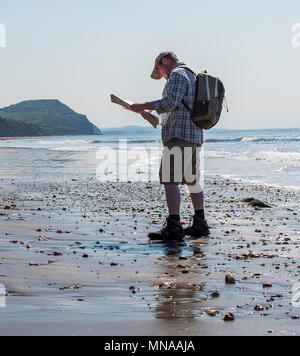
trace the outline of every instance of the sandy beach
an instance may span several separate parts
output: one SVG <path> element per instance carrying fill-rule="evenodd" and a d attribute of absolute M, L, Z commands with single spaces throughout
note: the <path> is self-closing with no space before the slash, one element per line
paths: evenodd
<path fill-rule="evenodd" d="M 244 183 L 217 177 L 208 177 L 205 184 L 207 217 L 212 233 L 209 238 L 189 239 L 177 244 L 148 243 L 147 232 L 159 229 L 164 222 L 166 213 L 162 187 L 157 183 L 100 183 L 92 174 L 87 177 L 78 175 L 74 178 L 65 177 L 65 183 L 24 181 L 20 178 L 2 179 L 0 211 L 0 281 L 6 288 L 6 308 L 0 308 L 0 335 L 157 335 L 163 336 L 220 335 L 300 335 L 300 309 L 292 305 L 292 286 L 300 281 L 299 235 L 299 196 L 293 191 Z M 189 223 L 192 212 L 191 204 L 185 192 L 182 208 L 182 218 L 185 224 Z M 246 198 L 257 198 L 269 204 L 272 208 L 257 208 L 241 200 Z M 234 315 L 234 321 L 223 321 L 227 312 Z M 226 283 L 225 278 L 229 274 L 234 278 L 235 284 Z"/>
<path fill-rule="evenodd" d="M 3 1 L 0 14 L 0 53 L 2 90 L 0 102 L 0 336 L 100 336 L 100 352 L 176 351 L 191 352 L 186 344 L 195 340 L 193 351 L 203 351 L 201 336 L 300 336 L 300 75 L 300 1 L 281 2 L 261 1 L 190 1 L 184 12 L 180 2 L 172 1 Z M 205 199 L 198 185 L 190 194 L 187 188 L 170 186 L 175 181 L 188 182 L 199 176 Z M 148 239 L 171 236 L 181 241 L 155 241 Z M 199 232 L 210 236 L 189 237 L 184 234 Z M 157 14 L 164 15 L 164 21 L 158 27 Z"/>

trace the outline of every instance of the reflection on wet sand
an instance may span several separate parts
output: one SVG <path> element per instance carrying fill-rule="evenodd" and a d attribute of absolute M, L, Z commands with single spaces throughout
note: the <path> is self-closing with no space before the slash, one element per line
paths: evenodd
<path fill-rule="evenodd" d="M 203 239 L 189 242 L 188 244 L 182 243 L 183 244 L 169 242 L 163 244 L 164 257 L 159 259 L 160 273 L 164 277 L 162 283 L 155 285 L 157 305 L 155 309 L 155 316 L 159 319 L 193 319 L 200 315 L 202 310 L 201 304 L 203 300 L 200 293 L 203 292 L 204 283 L 202 281 L 201 275 L 203 264 L 205 260 L 205 256 L 201 249 L 204 244 Z"/>

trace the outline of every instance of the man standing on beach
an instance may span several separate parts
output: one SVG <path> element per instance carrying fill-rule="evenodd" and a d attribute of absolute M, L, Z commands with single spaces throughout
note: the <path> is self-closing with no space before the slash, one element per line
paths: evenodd
<path fill-rule="evenodd" d="M 210 233 L 205 217 L 204 208 L 204 194 L 199 182 L 200 173 L 199 166 L 199 151 L 203 143 L 203 131 L 195 125 L 188 110 L 186 108 L 183 102 L 191 108 L 193 107 L 196 91 L 196 78 L 192 71 L 188 70 L 185 63 L 179 61 L 176 55 L 172 52 L 163 52 L 155 59 L 155 66 L 150 78 L 158 80 L 164 77 L 167 81 L 163 94 L 163 99 L 143 104 L 133 104 L 130 109 L 135 112 L 140 113 L 146 110 L 154 110 L 161 115 L 162 135 L 162 140 L 164 148 L 160 172 L 160 182 L 164 184 L 169 214 L 164 228 L 160 231 L 156 233 L 150 233 L 149 238 L 155 240 L 178 240 L 183 239 L 185 235 L 201 237 L 202 236 L 208 236 Z M 179 188 L 179 184 L 185 184 L 188 186 L 195 212 L 192 226 L 184 230 L 180 220 L 180 213 L 181 197 Z M 181 161 L 177 160 L 179 151 Z M 177 175 L 179 170 L 181 174 Z"/>

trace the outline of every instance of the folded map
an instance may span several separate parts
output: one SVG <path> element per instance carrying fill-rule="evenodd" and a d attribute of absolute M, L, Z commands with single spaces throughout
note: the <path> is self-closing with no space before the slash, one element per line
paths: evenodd
<path fill-rule="evenodd" d="M 155 116 L 149 112 L 147 111 L 145 111 L 141 113 L 142 117 L 146 120 L 155 128 L 156 128 L 159 123 L 159 118 Z M 121 99 L 118 97 L 114 95 L 111 95 L 111 99 L 112 103 L 114 103 L 120 105 L 124 108 L 130 110 L 131 110 L 130 108 L 133 103 L 129 102 L 131 101 Z"/>

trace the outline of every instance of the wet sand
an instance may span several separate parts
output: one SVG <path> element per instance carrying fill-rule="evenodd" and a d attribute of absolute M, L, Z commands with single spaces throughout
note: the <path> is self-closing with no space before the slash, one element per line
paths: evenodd
<path fill-rule="evenodd" d="M 300 281 L 299 234 L 299 195 L 294 191 L 241 183 L 216 177 L 208 177 L 206 181 L 206 214 L 212 233 L 209 238 L 187 239 L 181 244 L 148 243 L 147 232 L 159 229 L 165 220 L 166 212 L 162 187 L 156 183 L 100 183 L 91 175 L 87 177 L 66 178 L 64 183 L 23 182 L 22 178 L 2 180 L 0 208 L 0 282 L 6 286 L 6 308 L 0 308 L 0 335 L 173 335 L 300 335 L 300 309 L 292 305 L 292 286 Z M 182 221 L 189 224 L 192 209 L 188 195 L 183 189 Z M 273 207 L 267 209 L 253 207 L 240 200 L 251 197 L 263 200 Z M 235 284 L 226 283 L 225 278 L 229 273 L 235 278 Z M 228 312 L 234 315 L 235 321 L 223 321 Z"/>

